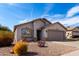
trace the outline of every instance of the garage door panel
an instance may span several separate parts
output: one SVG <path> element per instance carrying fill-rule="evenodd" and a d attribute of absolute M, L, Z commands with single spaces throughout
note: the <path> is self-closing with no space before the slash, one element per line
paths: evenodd
<path fill-rule="evenodd" d="M 48 40 L 56 40 L 54 41 L 60 40 L 64 40 L 65 38 L 65 32 L 63 31 L 57 31 L 49 30 L 48 33 Z"/>

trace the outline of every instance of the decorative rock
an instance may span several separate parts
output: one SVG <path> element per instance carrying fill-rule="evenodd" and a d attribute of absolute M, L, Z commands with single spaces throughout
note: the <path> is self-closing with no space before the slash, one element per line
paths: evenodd
<path fill-rule="evenodd" d="M 14 52 L 11 48 L 10 53 L 13 54 L 14 54 Z"/>
<path fill-rule="evenodd" d="M 44 47 L 45 45 L 45 41 L 42 41 L 42 40 L 38 42 L 38 46 L 40 47 Z"/>

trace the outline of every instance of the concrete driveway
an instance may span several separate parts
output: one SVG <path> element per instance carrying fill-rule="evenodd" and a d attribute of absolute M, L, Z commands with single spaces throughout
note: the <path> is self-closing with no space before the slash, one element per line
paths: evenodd
<path fill-rule="evenodd" d="M 64 44 L 65 45 L 74 47 L 79 48 L 79 41 L 67 41 L 65 42 L 55 41 L 51 43 L 57 43 Z M 79 50 L 77 50 L 72 52 L 62 55 L 63 56 L 79 56 Z"/>
<path fill-rule="evenodd" d="M 63 42 L 59 41 L 55 41 L 52 43 L 58 43 L 70 46 L 79 48 L 79 41 L 67 41 Z"/>

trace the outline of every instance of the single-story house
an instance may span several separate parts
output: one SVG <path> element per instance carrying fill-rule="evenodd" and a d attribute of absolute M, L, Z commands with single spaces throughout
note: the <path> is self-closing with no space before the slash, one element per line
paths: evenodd
<path fill-rule="evenodd" d="M 52 24 L 51 22 L 44 18 L 39 18 L 37 19 L 36 19 L 32 21 L 26 23 L 20 24 L 14 26 L 14 34 L 15 32 L 14 37 L 15 41 L 17 41 L 24 38 L 27 40 L 32 41 L 38 41 L 43 39 L 50 40 L 65 40 L 66 38 L 65 33 L 66 35 L 66 29 L 63 25 L 58 22 Z"/>
<path fill-rule="evenodd" d="M 79 38 L 79 28 L 77 27 L 67 27 L 66 36 L 68 39 L 77 38 Z"/>

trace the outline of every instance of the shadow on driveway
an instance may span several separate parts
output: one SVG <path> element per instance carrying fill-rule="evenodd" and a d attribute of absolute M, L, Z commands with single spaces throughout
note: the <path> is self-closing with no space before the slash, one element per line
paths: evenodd
<path fill-rule="evenodd" d="M 26 52 L 28 53 L 20 56 L 35 56 L 39 54 L 35 52 L 34 52 Z"/>

